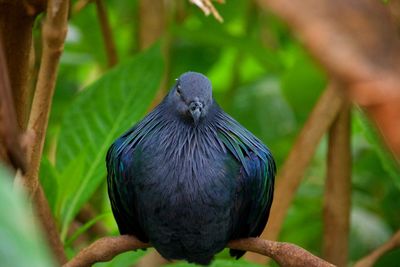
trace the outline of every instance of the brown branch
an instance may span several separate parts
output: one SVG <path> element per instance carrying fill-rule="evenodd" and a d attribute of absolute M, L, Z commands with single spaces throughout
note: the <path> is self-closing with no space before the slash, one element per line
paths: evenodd
<path fill-rule="evenodd" d="M 259 239 L 260 238 L 249 238 L 247 239 L 235 240 L 228 243 L 227 247 L 229 248 L 247 251 L 252 251 L 273 258 L 276 262 L 282 266 L 291 267 L 332 267 L 335 266 L 317 257 L 305 250 L 297 246 L 292 244 Z M 124 252 L 151 247 L 151 245 L 146 243 L 141 242 L 133 236 L 123 235 L 124 236 L 110 237 L 105 237 L 96 241 L 88 247 L 79 252 L 73 259 L 62 267 L 86 267 L 98 262 L 110 261 L 116 256 Z"/>
<path fill-rule="evenodd" d="M 94 209 L 90 204 L 85 204 L 82 208 L 77 215 L 77 220 L 83 224 L 84 224 L 90 221 L 95 218 L 96 218 L 97 215 L 95 210 Z M 101 221 L 96 221 L 89 229 L 90 233 L 94 236 L 105 236 L 109 233 L 106 227 Z"/>
<path fill-rule="evenodd" d="M 94 0 L 79 0 L 77 1 L 76 2 L 72 8 L 72 13 L 74 14 L 78 13 L 83 9 L 91 2 Z"/>
<path fill-rule="evenodd" d="M 26 127 L 28 112 L 28 96 L 29 60 L 30 51 L 32 40 L 32 29 L 38 10 L 35 12 L 26 5 L 26 1 L 0 1 L 0 34 L 2 35 L 3 47 L 7 64 L 7 68 L 10 81 L 10 88 L 12 88 L 14 105 L 18 123 L 19 130 L 23 131 Z"/>
<path fill-rule="evenodd" d="M 22 177 L 22 181 L 16 181 L 22 183 L 32 198 L 34 205 L 50 246 L 54 253 L 59 263 L 63 264 L 66 260 L 63 247 L 53 218 L 47 201 L 38 180 L 38 174 L 46 133 L 50 109 L 56 81 L 58 65 L 67 31 L 67 23 L 69 0 L 50 0 L 48 3 L 45 21 L 42 28 L 43 36 L 43 49 L 40 69 L 28 125 L 28 132 L 33 132 L 33 140 L 27 150 L 27 157 L 29 164 L 26 174 Z"/>
<path fill-rule="evenodd" d="M 104 43 L 106 51 L 108 62 L 108 66 L 111 67 L 117 64 L 118 60 L 117 52 L 116 51 L 115 44 L 113 39 L 112 32 L 107 14 L 107 12 L 103 2 L 103 0 L 95 0 L 96 8 L 101 28 Z"/>
<path fill-rule="evenodd" d="M 23 182 L 26 186 L 28 192 L 32 195 L 34 194 L 38 185 L 38 172 L 43 149 L 51 106 L 56 80 L 59 60 L 63 50 L 63 46 L 67 31 L 68 0 L 53 0 L 48 3 L 47 15 L 43 27 L 43 49 L 40 68 L 30 116 L 28 125 L 28 129 L 34 133 L 34 141 L 28 150 L 29 168 Z"/>
<path fill-rule="evenodd" d="M 327 178 L 325 188 L 324 213 L 323 258 L 339 266 L 346 266 L 348 261 L 349 227 L 350 218 L 351 174 L 351 159 L 350 136 L 350 106 L 347 102 L 344 106 L 333 123 L 329 132 Z"/>
<path fill-rule="evenodd" d="M 20 129 L 17 122 L 17 117 L 14 105 L 11 88 L 7 65 L 7 60 L 6 60 L 2 37 L 0 35 L 0 122 L 0 138 L 4 141 L 5 147 L 6 152 L 15 170 L 19 169 L 25 173 L 27 166 L 25 155 L 22 146 L 21 138 Z"/>
<path fill-rule="evenodd" d="M 171 18 L 168 13 L 167 3 L 164 1 L 157 1 L 139 0 L 139 13 L 137 22 L 138 26 L 138 40 L 139 50 L 142 51 L 146 49 L 163 36 L 164 36 L 162 44 L 162 52 L 165 66 L 161 83 L 156 95 L 148 109 L 151 109 L 155 107 L 162 100 L 166 93 L 170 71 L 171 37 L 169 32 L 166 32 L 166 26 L 170 24 L 170 20 Z"/>
<path fill-rule="evenodd" d="M 336 117 L 343 103 L 343 99 L 337 89 L 335 84 L 331 83 L 328 87 L 318 101 L 303 128 L 299 134 L 296 141 L 285 162 L 278 173 L 274 199 L 271 210 L 271 214 L 267 226 L 261 236 L 263 239 L 276 240 L 279 234 L 288 209 L 302 179 L 305 171 L 314 154 L 315 150 L 321 139 Z M 250 254 L 245 257 L 256 263 L 265 264 L 266 258 L 257 254 Z"/>
<path fill-rule="evenodd" d="M 357 263 L 353 266 L 356 267 L 372 267 L 376 261 L 386 253 L 396 248 L 400 247 L 400 230 L 398 230 L 389 240 L 370 254 L 356 262 Z"/>
<path fill-rule="evenodd" d="M 139 12 L 137 24 L 138 24 L 138 43 L 140 51 L 144 50 L 150 46 L 164 34 L 166 27 L 167 23 L 167 19 L 166 8 L 164 1 L 157 1 L 139 0 Z"/>
<path fill-rule="evenodd" d="M 172 262 L 164 258 L 155 250 L 154 250 L 150 252 L 145 254 L 145 255 L 138 260 L 138 262 L 133 266 L 136 267 L 159 267 L 170 263 Z"/>
<path fill-rule="evenodd" d="M 67 263 L 62 266 L 65 267 L 78 267 L 91 266 L 97 262 L 104 262 L 112 260 L 116 256 L 124 252 L 129 251 L 146 248 L 150 247 L 150 245 L 142 242 L 131 236 L 123 235 L 124 236 L 110 237 L 105 237 L 97 240 L 88 247 L 79 252 L 76 256 Z"/>
<path fill-rule="evenodd" d="M 41 224 L 50 248 L 55 256 L 59 264 L 61 265 L 67 262 L 67 258 L 65 254 L 64 247 L 61 241 L 56 224 L 47 200 L 40 184 L 34 194 L 33 202 L 35 206 L 36 214 Z"/>
<path fill-rule="evenodd" d="M 400 40 L 387 8 L 380 1 L 370 0 L 339 0 L 335 1 L 323 0 L 306 0 L 302 1 L 280 0 L 257 0 L 262 6 L 272 10 L 285 20 L 292 27 L 311 53 L 325 68 L 334 77 L 346 85 L 349 98 L 365 108 L 370 117 L 374 120 L 384 137 L 389 147 L 400 162 L 400 119 L 400 78 L 398 74 L 400 70 Z"/>

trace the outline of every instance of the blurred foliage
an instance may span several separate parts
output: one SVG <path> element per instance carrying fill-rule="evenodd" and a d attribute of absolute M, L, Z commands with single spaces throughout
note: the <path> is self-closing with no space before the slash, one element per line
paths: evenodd
<path fill-rule="evenodd" d="M 143 52 L 138 50 L 138 1 L 119 0 L 115 1 L 105 1 L 120 62 L 114 69 L 107 70 L 107 60 L 95 6 L 91 3 L 79 12 L 71 15 L 67 40 L 61 62 L 51 115 L 45 150 L 40 172 L 41 181 L 66 243 L 66 249 L 71 256 L 80 248 L 71 241 L 88 231 L 89 225 L 83 225 L 77 230 L 67 233 L 71 223 L 84 203 L 89 203 L 97 209 L 98 217 L 94 219 L 104 222 L 111 233 L 117 233 L 116 225 L 112 217 L 105 188 L 105 153 L 112 141 L 145 115 L 155 100 L 156 93 L 163 76 L 167 85 L 171 86 L 180 74 L 189 70 L 204 73 L 212 80 L 215 98 L 224 109 L 261 139 L 271 148 L 279 166 L 283 163 L 298 133 L 327 83 L 327 78 L 322 69 L 315 63 L 284 24 L 272 14 L 261 12 L 253 1 L 228 0 L 226 4 L 217 6 L 224 19 L 224 24 L 219 23 L 184 0 L 168 1 L 166 16 L 168 21 L 164 35 L 160 37 L 160 44 L 167 49 L 161 53 L 159 44 Z M 359 109 L 354 109 L 352 130 L 353 180 L 350 249 L 350 261 L 355 261 L 386 240 L 400 225 L 400 174 L 390 157 L 384 149 L 373 128 Z M 322 140 L 290 209 L 280 237 L 284 241 L 293 242 L 316 254 L 321 255 L 322 211 L 326 157 L 326 140 Z M 96 266 L 130 266 L 147 252 L 139 251 L 122 254 L 109 263 L 96 264 Z M 243 260 L 237 261 L 230 259 L 226 250 L 219 254 L 212 266 L 256 266 Z M 393 252 L 383 257 L 377 266 L 395 266 L 398 262 L 399 252 Z M 175 263 L 168 266 L 194 266 L 186 263 Z"/>
<path fill-rule="evenodd" d="M 33 216 L 30 212 L 29 205 L 24 193 L 19 190 L 20 188 L 15 188 L 11 174 L 6 171 L 4 167 L 0 165 L 0 214 L 5 215 L 0 217 L 0 258 L 1 266 L 26 267 L 26 266 L 39 267 L 47 267 L 54 266 L 54 262 L 47 247 L 46 247 L 38 226 L 26 217 Z"/>

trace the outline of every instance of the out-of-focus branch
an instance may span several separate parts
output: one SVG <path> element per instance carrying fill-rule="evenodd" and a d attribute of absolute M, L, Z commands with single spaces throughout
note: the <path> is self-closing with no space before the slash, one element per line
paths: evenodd
<path fill-rule="evenodd" d="M 400 100 L 400 46 L 400 42 L 396 28 L 392 22 L 387 7 L 379 1 L 371 0 L 339 0 L 335 1 L 323 0 L 306 0 L 302 1 L 280 0 L 258 0 L 261 6 L 270 9 L 284 19 L 293 29 L 312 54 L 334 78 L 345 84 L 349 98 L 364 108 L 377 125 L 389 147 L 400 162 Z"/>
<path fill-rule="evenodd" d="M 293 244 L 264 240 L 257 238 L 249 238 L 247 239 L 235 240 L 228 243 L 227 247 L 229 248 L 247 251 L 251 251 L 271 257 L 279 264 L 286 267 L 332 267 L 335 266 L 317 257 L 305 250 Z M 76 255 L 73 259 L 62 267 L 83 267 L 90 266 L 97 262 L 109 261 L 118 255 L 124 252 L 150 247 L 150 245 L 139 241 L 139 240 L 132 236 L 123 235 L 123 236 L 102 238 L 96 241 L 87 248 L 84 249 Z"/>
<path fill-rule="evenodd" d="M 317 103 L 300 133 L 285 162 L 278 173 L 276 181 L 277 181 L 274 198 L 269 219 L 267 226 L 261 236 L 263 239 L 276 240 L 279 234 L 288 209 L 300 183 L 307 167 L 314 154 L 316 148 L 319 143 L 321 138 L 325 134 L 336 117 L 343 103 L 343 99 L 335 84 L 331 83 L 320 98 Z M 266 258 L 258 254 L 250 254 L 245 257 L 256 263 L 265 264 Z"/>
<path fill-rule="evenodd" d="M 348 261 L 348 244 L 350 215 L 351 177 L 351 159 L 350 136 L 350 105 L 346 102 L 333 123 L 329 132 L 329 138 L 327 162 L 327 176 L 325 188 L 324 213 L 323 258 L 339 266 L 346 266 Z"/>
<path fill-rule="evenodd" d="M 33 201 L 35 208 L 37 216 L 41 224 L 47 240 L 50 248 L 55 256 L 55 257 L 60 265 L 64 264 L 67 260 L 62 242 L 61 241 L 55 221 L 50 208 L 48 202 L 41 186 L 39 185 L 33 197 Z"/>
<path fill-rule="evenodd" d="M 0 33 L 2 36 L 3 47 L 6 60 L 8 73 L 10 81 L 10 87 L 12 88 L 14 105 L 16 113 L 19 131 L 25 131 L 28 113 L 28 98 L 29 58 L 30 51 L 32 40 L 32 29 L 34 21 L 39 10 L 34 10 L 33 5 L 27 5 L 26 1 L 0 1 Z"/>
<path fill-rule="evenodd" d="M 385 243 L 370 254 L 356 262 L 357 263 L 353 266 L 356 267 L 372 267 L 376 261 L 386 253 L 396 248 L 400 247 L 400 230 L 399 230 Z"/>
<path fill-rule="evenodd" d="M 96 5 L 97 12 L 101 28 L 104 43 L 106 51 L 108 62 L 108 66 L 111 67 L 117 64 L 118 60 L 117 54 L 114 41 L 113 39 L 112 32 L 107 14 L 107 12 L 103 2 L 103 0 L 94 0 Z"/>
<path fill-rule="evenodd" d="M 140 50 L 144 50 L 149 47 L 164 34 L 167 24 L 167 20 L 166 7 L 164 1 L 155 1 L 139 0 L 139 11 L 137 23 L 138 25 L 138 44 Z"/>
<path fill-rule="evenodd" d="M 199 7 L 204 13 L 207 16 L 211 14 L 213 15 L 215 19 L 222 23 L 223 21 L 223 19 L 219 13 L 216 9 L 211 1 L 212 0 L 188 0 L 192 3 Z M 224 1 L 217 1 L 220 3 L 224 3 Z"/>
<path fill-rule="evenodd" d="M 22 140 L 19 128 L 17 122 L 17 117 L 14 105 L 12 94 L 11 87 L 6 60 L 3 44 L 2 36 L 0 36 L 0 136 L 4 143 L 6 152 L 13 166 L 16 170 L 19 169 L 25 173 L 27 166 L 25 154 L 22 147 Z"/>
<path fill-rule="evenodd" d="M 91 2 L 94 0 L 79 0 L 77 1 L 76 2 L 72 8 L 72 13 L 74 14 L 78 13 L 84 8 Z"/>
<path fill-rule="evenodd" d="M 77 220 L 83 224 L 84 224 L 92 220 L 97 216 L 96 212 L 93 207 L 89 204 L 87 204 L 83 206 L 83 207 L 80 211 L 77 216 Z M 108 231 L 104 224 L 100 221 L 98 221 L 92 225 L 89 229 L 89 230 L 93 236 L 106 236 L 108 233 Z"/>
<path fill-rule="evenodd" d="M 69 1 L 65 0 L 51 0 L 48 2 L 46 16 L 42 29 L 43 43 L 43 49 L 40 69 L 28 125 L 28 131 L 33 132 L 33 140 L 27 150 L 27 157 L 29 164 L 26 174 L 18 182 L 22 183 L 32 198 L 34 205 L 50 246 L 60 264 L 65 263 L 66 259 L 61 241 L 46 198 L 38 180 L 38 173 L 44 144 L 48 121 L 56 80 L 59 60 L 62 52 L 67 31 L 67 24 Z"/>
<path fill-rule="evenodd" d="M 149 108 L 150 109 L 154 108 L 163 98 L 165 96 L 168 84 L 168 78 L 170 78 L 170 53 L 171 41 L 170 34 L 166 32 L 166 28 L 170 23 L 171 16 L 168 12 L 174 8 L 171 4 L 169 8 L 167 1 L 155 1 L 139 0 L 139 13 L 137 22 L 138 26 L 138 43 L 140 51 L 144 50 L 152 45 L 156 41 L 163 37 L 162 47 L 162 51 L 165 64 L 165 69 L 162 81 L 155 98 L 153 100 Z"/>

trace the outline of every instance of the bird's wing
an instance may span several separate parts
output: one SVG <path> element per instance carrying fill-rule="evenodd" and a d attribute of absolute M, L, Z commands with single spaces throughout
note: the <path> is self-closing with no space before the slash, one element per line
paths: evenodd
<path fill-rule="evenodd" d="M 157 124 L 153 122 L 157 114 L 151 113 L 114 142 L 109 149 L 106 157 L 108 192 L 114 216 L 121 234 L 130 234 L 135 236 L 144 242 L 148 242 L 148 238 L 145 234 L 140 224 L 135 201 L 136 197 L 133 189 L 133 185 L 135 178 L 133 163 L 135 154 L 135 150 L 140 140 L 150 132 Z"/>
<path fill-rule="evenodd" d="M 274 183 L 276 168 L 274 160 L 270 151 L 252 134 L 227 114 L 222 114 L 218 124 L 218 136 L 228 150 L 241 164 L 241 168 L 238 176 L 239 186 L 235 201 L 234 222 L 231 239 L 234 239 L 259 236 L 262 232 L 268 219 L 270 208 L 272 204 Z M 239 257 L 243 255 L 244 251 L 231 250 L 231 256 Z"/>

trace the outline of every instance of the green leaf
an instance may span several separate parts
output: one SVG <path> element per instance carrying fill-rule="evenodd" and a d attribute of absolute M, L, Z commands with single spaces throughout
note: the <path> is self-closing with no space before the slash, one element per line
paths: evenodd
<path fill-rule="evenodd" d="M 303 124 L 308 117 L 310 112 L 317 101 L 319 96 L 327 84 L 325 75 L 311 60 L 307 54 L 303 51 L 296 48 L 290 53 L 293 58 L 294 63 L 288 67 L 288 70 L 281 77 L 281 85 L 282 91 L 289 104 L 290 104 L 295 114 L 298 121 Z"/>
<path fill-rule="evenodd" d="M 56 214 L 56 208 L 58 196 L 58 191 L 60 187 L 58 183 L 59 180 L 57 171 L 48 158 L 44 156 L 42 159 L 40 167 L 40 171 L 39 175 L 40 181 L 53 214 Z"/>
<path fill-rule="evenodd" d="M 386 148 L 378 134 L 376 130 L 362 113 L 358 112 L 355 117 L 356 119 L 356 123 L 360 126 L 365 137 L 372 147 L 378 156 L 382 165 L 384 169 L 389 175 L 393 180 L 396 186 L 400 189 L 400 166 L 396 162 L 394 158 Z"/>
<path fill-rule="evenodd" d="M 28 206 L 26 199 L 22 192 L 13 186 L 12 179 L 9 173 L 6 172 L 2 166 L 0 166 L 0 254 L 0 260 L 1 266 L 11 266 L 15 267 L 36 266 L 47 267 L 55 265 L 50 256 L 49 250 L 45 247 L 45 243 L 40 233 L 38 226 L 29 219 L 33 217 Z"/>
<path fill-rule="evenodd" d="M 155 95 L 161 80 L 163 69 L 162 57 L 159 46 L 154 46 L 146 52 L 142 53 L 111 70 L 94 83 L 80 93 L 72 103 L 68 111 L 66 111 L 63 119 L 58 143 L 56 167 L 58 171 L 64 179 L 69 179 L 72 184 L 80 184 L 75 190 L 65 190 L 62 186 L 59 195 L 61 203 L 63 203 L 61 219 L 62 235 L 64 239 L 69 224 L 82 206 L 92 195 L 96 189 L 105 179 L 105 154 L 111 144 L 116 138 L 133 125 L 144 115 Z M 82 175 L 69 175 L 68 165 L 84 152 Z M 60 184 L 65 183 L 60 180 Z"/>
<path fill-rule="evenodd" d="M 105 213 L 103 213 L 95 217 L 78 228 L 65 243 L 65 246 L 69 246 L 81 235 L 85 232 L 92 226 L 97 222 L 101 220 L 105 217 L 107 216 L 111 216 L 113 215 L 109 212 Z"/>

